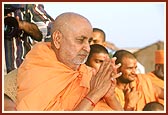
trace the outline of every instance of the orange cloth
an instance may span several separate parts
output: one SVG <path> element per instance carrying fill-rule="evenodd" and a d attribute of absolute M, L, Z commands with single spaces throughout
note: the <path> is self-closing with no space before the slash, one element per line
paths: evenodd
<path fill-rule="evenodd" d="M 155 64 L 164 64 L 164 50 L 156 50 L 155 53 Z"/>
<path fill-rule="evenodd" d="M 137 106 L 133 109 L 136 111 L 141 111 L 145 105 L 147 103 L 152 101 L 156 101 L 157 99 L 156 95 L 153 88 L 152 83 L 150 79 L 145 77 L 143 74 L 139 74 L 137 77 L 137 79 L 131 83 L 132 86 L 136 88 L 136 90 L 141 92 L 141 96 L 137 104 L 135 105 Z M 123 108 L 124 108 L 125 102 L 124 94 L 122 90 L 118 88 L 116 88 L 115 91 L 117 99 L 119 100 Z"/>
<path fill-rule="evenodd" d="M 151 79 L 152 83 L 153 83 L 162 88 L 164 88 L 164 81 L 163 80 L 158 78 L 156 75 L 151 72 L 150 72 L 146 74 L 146 77 L 149 77 Z"/>
<path fill-rule="evenodd" d="M 146 74 L 146 77 L 150 78 L 152 82 L 153 83 L 158 86 L 162 88 L 164 88 L 164 81 L 163 80 L 158 78 L 156 75 L 151 72 L 150 72 Z M 162 99 L 157 100 L 164 105 L 164 100 Z"/>
<path fill-rule="evenodd" d="M 51 48 L 51 44 L 49 43 L 43 42 L 45 43 L 37 43 L 34 47 L 27 55 L 24 62 L 22 64 L 18 70 L 18 77 L 17 84 L 18 82 L 17 104 L 17 110 L 29 110 L 34 111 L 32 110 L 38 111 L 57 110 L 61 111 L 74 110 L 75 108 L 89 91 L 91 77 L 92 75 L 92 70 L 84 64 L 81 65 L 78 71 L 75 71 L 63 64 L 58 61 L 54 52 Z M 97 103 L 96 108 L 99 110 L 107 110 L 105 106 L 97 106 L 98 105 Z"/>
<path fill-rule="evenodd" d="M 57 60 L 54 52 L 51 48 L 51 47 L 50 43 L 40 43 L 36 45 L 35 45 L 33 49 L 28 53 L 23 63 L 20 67 L 18 71 L 18 83 L 17 106 L 17 110 L 73 110 L 76 106 L 83 98 L 87 93 L 88 92 L 89 84 L 92 74 L 91 69 L 84 65 L 80 65 L 79 71 L 74 71 L 62 63 L 58 62 Z"/>
<path fill-rule="evenodd" d="M 96 104 L 96 105 L 93 110 L 94 111 L 113 111 L 112 108 L 109 107 L 106 102 L 102 99 Z"/>

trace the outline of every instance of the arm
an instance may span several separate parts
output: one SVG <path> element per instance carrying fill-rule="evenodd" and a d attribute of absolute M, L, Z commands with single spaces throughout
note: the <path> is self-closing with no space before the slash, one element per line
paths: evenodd
<path fill-rule="evenodd" d="M 112 80 L 111 79 L 112 84 L 109 91 L 108 91 L 104 97 L 104 98 L 109 106 L 114 110 L 121 111 L 123 111 L 124 110 L 121 105 L 121 104 L 117 99 L 115 95 L 115 90 L 117 82 L 115 78 L 119 77 L 121 74 L 122 73 L 116 74 L 118 73 L 114 73 L 114 76 Z M 117 67 L 116 65 L 116 69 L 120 67 L 122 65 L 120 64 L 119 63 Z"/>
<path fill-rule="evenodd" d="M 28 34 L 34 39 L 38 41 L 41 41 L 43 36 L 42 35 L 41 31 L 39 30 L 37 25 L 36 24 L 25 21 L 19 21 L 19 18 L 17 18 L 17 20 L 19 24 L 19 29 L 22 29 L 23 30 Z"/>

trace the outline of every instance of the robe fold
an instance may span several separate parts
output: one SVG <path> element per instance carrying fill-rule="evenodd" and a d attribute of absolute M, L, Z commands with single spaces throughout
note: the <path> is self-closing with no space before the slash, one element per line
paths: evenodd
<path fill-rule="evenodd" d="M 35 111 L 73 111 L 76 107 L 87 94 L 89 92 L 90 88 L 90 82 L 92 75 L 93 70 L 89 67 L 84 64 L 81 64 L 78 70 L 75 71 L 70 68 L 57 60 L 56 56 L 54 52 L 51 48 L 51 44 L 46 42 L 41 42 L 43 43 L 37 43 L 27 55 L 24 61 L 18 70 L 18 75 L 17 82 L 18 86 L 17 93 L 17 110 L 22 111 L 30 111 L 28 110 Z M 100 110 L 113 110 L 104 102 L 99 101 L 101 102 L 98 102 L 93 110 L 95 111 Z"/>
<path fill-rule="evenodd" d="M 73 110 L 76 106 L 83 98 L 88 92 L 89 90 L 89 84 L 92 74 L 92 70 L 88 67 L 83 64 L 80 67 L 78 71 L 75 71 L 70 68 L 57 60 L 56 56 L 54 52 L 51 48 L 51 47 L 50 43 L 40 43 L 36 45 L 35 45 L 33 49 L 27 55 L 24 62 L 23 63 L 18 70 L 18 77 L 17 81 L 18 85 L 17 102 L 17 110 L 39 110 L 37 111 L 46 110 Z"/>
<path fill-rule="evenodd" d="M 153 83 L 158 86 L 164 89 L 164 80 L 163 80 L 159 78 L 154 74 L 152 72 L 148 72 L 150 73 L 147 73 L 145 77 L 147 77 L 151 79 L 152 83 Z M 159 102 L 164 105 L 164 100 L 162 99 L 158 99 L 158 103 Z"/>

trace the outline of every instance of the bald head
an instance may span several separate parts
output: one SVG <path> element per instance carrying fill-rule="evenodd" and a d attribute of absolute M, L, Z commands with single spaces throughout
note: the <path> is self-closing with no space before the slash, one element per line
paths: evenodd
<path fill-rule="evenodd" d="M 81 24 L 87 24 L 82 26 L 84 26 L 84 27 L 88 26 L 92 28 L 90 22 L 86 18 L 79 14 L 71 12 L 67 12 L 65 13 L 64 13 L 58 16 L 55 20 L 53 24 L 53 28 L 51 29 L 51 33 L 52 35 L 54 31 L 58 30 L 62 32 L 66 32 L 70 30 L 72 31 L 76 31 L 78 28 L 80 23 Z"/>

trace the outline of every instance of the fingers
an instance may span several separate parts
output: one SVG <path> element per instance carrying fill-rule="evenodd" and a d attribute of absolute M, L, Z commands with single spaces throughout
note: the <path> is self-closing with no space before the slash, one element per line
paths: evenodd
<path fill-rule="evenodd" d="M 110 65 L 111 67 L 110 60 L 106 59 L 101 65 L 98 71 L 95 76 L 96 77 L 92 77 L 95 79 L 92 79 L 92 88 L 94 89 L 96 87 L 102 87 L 104 83 L 105 84 L 108 85 L 106 86 L 110 85 L 111 81 L 110 83 L 111 73 Z"/>
<path fill-rule="evenodd" d="M 120 63 L 115 66 L 117 70 L 121 65 L 121 63 Z"/>
<path fill-rule="evenodd" d="M 116 74 L 112 73 L 112 75 L 111 80 L 112 78 L 115 79 L 121 76 L 122 74 L 122 72 L 120 72 Z"/>
<path fill-rule="evenodd" d="M 101 65 L 98 72 L 100 72 L 102 70 L 109 68 L 110 64 L 109 60 L 107 59 L 105 59 Z"/>
<path fill-rule="evenodd" d="M 116 58 L 115 57 L 112 59 L 111 60 L 112 65 L 113 69 L 112 67 L 112 72 L 111 76 L 114 78 L 117 78 L 121 76 L 122 74 L 120 71 L 118 74 L 117 70 L 120 66 L 121 68 L 121 63 L 120 63 L 116 65 L 115 66 L 115 62 Z"/>
<path fill-rule="evenodd" d="M 131 90 L 130 89 L 129 84 L 127 84 L 124 89 L 124 94 L 126 94 L 130 93 Z"/>
<path fill-rule="evenodd" d="M 115 63 L 115 62 L 117 58 L 116 57 L 112 57 L 114 58 L 111 58 L 111 62 L 114 63 Z"/>
<path fill-rule="evenodd" d="M 105 60 L 100 67 L 99 71 L 97 72 L 101 74 L 101 76 L 99 76 L 103 79 L 101 80 L 106 79 L 110 79 L 111 69 L 110 65 L 111 67 L 110 60 Z"/>

